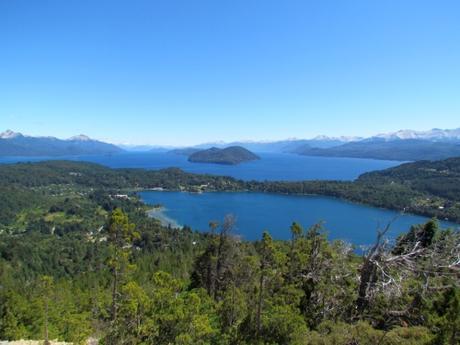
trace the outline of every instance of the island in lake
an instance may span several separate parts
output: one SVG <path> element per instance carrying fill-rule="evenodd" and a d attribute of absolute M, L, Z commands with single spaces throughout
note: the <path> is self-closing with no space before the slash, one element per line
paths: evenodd
<path fill-rule="evenodd" d="M 205 163 L 225 164 L 230 165 L 236 165 L 241 163 L 260 159 L 260 157 L 248 150 L 240 146 L 233 146 L 229 147 L 220 149 L 215 147 L 209 149 L 201 150 L 191 154 L 188 159 L 190 162 Z"/>

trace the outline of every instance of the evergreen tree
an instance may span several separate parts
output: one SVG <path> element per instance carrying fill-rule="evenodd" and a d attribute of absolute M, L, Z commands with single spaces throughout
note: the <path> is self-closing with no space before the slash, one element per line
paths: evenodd
<path fill-rule="evenodd" d="M 119 330 L 118 323 L 118 313 L 120 296 L 121 294 L 120 287 L 128 282 L 128 274 L 133 268 L 130 264 L 130 258 L 132 251 L 133 241 L 141 237 L 135 229 L 135 225 L 129 222 L 128 216 L 120 209 L 116 208 L 111 214 L 109 219 L 107 229 L 110 254 L 108 261 L 108 266 L 112 275 L 112 293 L 111 316 L 111 333 L 107 341 L 109 345 L 121 344 L 117 334 Z"/>

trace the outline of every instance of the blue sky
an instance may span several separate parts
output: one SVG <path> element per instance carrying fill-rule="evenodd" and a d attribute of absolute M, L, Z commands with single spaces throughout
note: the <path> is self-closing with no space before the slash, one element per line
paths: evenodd
<path fill-rule="evenodd" d="M 222 0 L 165 1 L 3 0 L 0 4 L 0 126 L 33 135 L 50 135 L 65 137 L 80 133 L 118 143 L 138 143 L 183 145 L 217 140 L 305 138 L 319 134 L 336 135 L 368 135 L 405 128 L 420 129 L 460 127 L 460 2 L 455 0 L 318 1 Z"/>

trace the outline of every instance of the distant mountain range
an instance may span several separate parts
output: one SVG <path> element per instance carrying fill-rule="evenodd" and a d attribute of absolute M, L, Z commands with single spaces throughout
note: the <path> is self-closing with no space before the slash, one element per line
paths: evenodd
<path fill-rule="evenodd" d="M 227 142 L 217 142 L 205 143 L 189 147 L 177 148 L 169 151 L 169 152 L 181 155 L 185 155 L 187 156 L 196 151 L 212 147 L 219 148 L 223 148 L 235 146 L 243 147 L 248 150 L 261 153 L 296 153 L 296 150 L 307 146 L 311 147 L 328 148 L 341 145 L 349 142 L 363 139 L 364 138 L 352 137 L 334 137 L 318 136 L 311 139 L 289 139 L 277 141 L 238 141 L 226 143 Z"/>
<path fill-rule="evenodd" d="M 335 157 L 351 157 L 406 161 L 425 160 L 434 160 L 460 156 L 460 128 L 454 129 L 435 129 L 425 131 L 401 130 L 396 132 L 381 134 L 366 138 L 360 137 L 337 137 L 319 136 L 309 139 L 289 139 L 277 141 L 249 141 L 206 143 L 190 147 L 178 148 L 154 145 L 126 146 L 118 146 L 92 139 L 84 135 L 75 136 L 68 139 L 60 139 L 53 137 L 36 137 L 28 136 L 8 130 L 0 134 L 0 156 L 53 156 L 76 155 L 111 154 L 125 151 L 168 152 L 189 156 L 197 151 L 214 147 L 220 149 L 235 146 L 242 147 L 250 151 L 260 153 L 293 153 L 303 155 Z"/>
<path fill-rule="evenodd" d="M 241 163 L 259 159 L 261 158 L 250 151 L 240 146 L 230 146 L 232 147 L 222 148 L 222 149 L 214 147 L 207 149 L 197 151 L 191 154 L 188 158 L 189 162 L 202 163 L 210 163 L 232 165 L 236 165 Z"/>
<path fill-rule="evenodd" d="M 212 144 L 215 146 L 222 148 L 237 145 L 252 151 L 257 152 L 292 153 L 313 156 L 338 157 L 364 158 L 405 161 L 428 160 L 437 160 L 460 156 L 460 128 L 458 129 L 434 129 L 427 131 L 401 130 L 397 132 L 382 134 L 366 138 L 358 137 L 334 137 L 320 136 L 310 139 L 294 139 L 270 142 L 237 142 Z M 198 148 L 207 147 L 211 144 L 202 144 L 186 150 L 194 150 Z"/>
<path fill-rule="evenodd" d="M 204 150 L 196 147 L 186 147 L 188 148 L 184 148 L 174 149 L 167 152 L 170 153 L 179 155 L 186 156 L 188 156 L 187 157 L 193 154 L 202 150 Z"/>
<path fill-rule="evenodd" d="M 0 134 L 0 156 L 58 156 L 81 155 L 106 154 L 112 154 L 122 152 L 122 149 L 114 145 L 95 140 L 83 135 L 75 136 L 65 140 L 52 137 L 31 137 L 8 130 Z"/>
<path fill-rule="evenodd" d="M 300 147 L 307 145 L 310 145 L 311 147 L 326 148 L 337 146 L 349 142 L 364 139 L 357 137 L 336 137 L 318 136 L 311 139 L 289 139 L 277 141 L 238 141 L 227 143 L 222 142 L 201 144 L 193 147 L 200 148 L 208 148 L 211 146 L 221 148 L 233 146 L 240 146 L 252 151 L 256 152 L 279 153 L 288 153 L 293 151 Z"/>
<path fill-rule="evenodd" d="M 454 129 L 439 129 L 437 128 L 426 131 L 402 130 L 396 132 L 381 134 L 368 139 L 383 139 L 387 141 L 396 140 L 425 140 L 438 142 L 441 141 L 456 141 L 460 142 L 460 128 Z"/>
<path fill-rule="evenodd" d="M 175 149 L 177 147 L 173 146 L 149 145 L 136 145 L 122 144 L 117 145 L 117 146 L 125 151 L 130 152 L 143 152 L 162 153 L 167 152 Z"/>
<path fill-rule="evenodd" d="M 435 141 L 416 139 L 399 139 L 393 140 L 377 139 L 347 143 L 342 145 L 329 148 L 317 148 L 309 146 L 305 146 L 297 149 L 293 152 L 303 155 L 314 156 L 337 157 L 366 158 L 385 160 L 412 161 L 425 160 L 438 160 L 453 157 L 460 157 L 460 142 L 455 142 Z"/>
<path fill-rule="evenodd" d="M 460 156 L 460 128 L 443 130 L 441 129 L 434 129 L 427 131 L 401 130 L 393 133 L 381 134 L 371 137 L 330 147 L 317 147 L 308 144 L 298 147 L 290 152 L 311 156 L 341 157 L 364 158 L 405 161 L 430 160 L 437 160 Z"/>

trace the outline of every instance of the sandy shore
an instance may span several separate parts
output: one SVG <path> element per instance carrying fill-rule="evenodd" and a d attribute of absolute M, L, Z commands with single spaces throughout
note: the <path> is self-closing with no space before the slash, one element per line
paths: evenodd
<path fill-rule="evenodd" d="M 173 228 L 182 228 L 182 226 L 175 220 L 169 217 L 165 214 L 166 210 L 163 206 L 159 208 L 153 208 L 147 211 L 148 216 L 152 218 L 154 218 L 160 221 L 163 226 L 167 227 L 169 226 Z"/>

